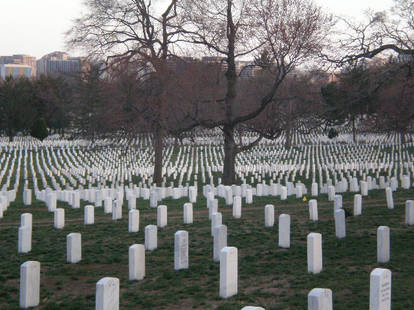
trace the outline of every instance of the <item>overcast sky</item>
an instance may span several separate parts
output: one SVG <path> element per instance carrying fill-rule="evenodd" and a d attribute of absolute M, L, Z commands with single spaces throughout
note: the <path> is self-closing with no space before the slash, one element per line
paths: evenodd
<path fill-rule="evenodd" d="M 64 32 L 71 28 L 73 19 L 80 16 L 83 10 L 82 4 L 83 0 L 0 0 L 0 55 L 24 54 L 28 54 L 39 58 L 48 53 L 55 51 L 64 51 Z M 344 15 L 356 18 L 362 18 L 364 11 L 370 8 L 376 11 L 380 11 L 390 8 L 393 2 L 392 0 L 313 0 L 318 4 L 335 15 Z M 155 3 L 163 0 L 154 0 Z"/>

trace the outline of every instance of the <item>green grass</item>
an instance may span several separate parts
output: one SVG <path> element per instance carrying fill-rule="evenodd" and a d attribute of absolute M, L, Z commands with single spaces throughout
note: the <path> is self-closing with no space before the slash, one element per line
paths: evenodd
<path fill-rule="evenodd" d="M 22 263 L 29 260 L 38 260 L 41 264 L 41 303 L 39 309 L 94 309 L 96 282 L 103 277 L 111 276 L 120 278 L 120 309 L 239 309 L 247 305 L 262 306 L 266 309 L 307 309 L 307 293 L 316 286 L 333 289 L 334 309 L 369 309 L 369 274 L 376 267 L 388 268 L 393 272 L 392 285 L 392 309 L 414 309 L 414 298 L 412 291 L 414 284 L 414 256 L 413 227 L 407 227 L 404 223 L 404 202 L 408 199 L 414 199 L 413 191 L 400 191 L 394 194 L 395 210 L 387 210 L 384 190 L 370 192 L 371 196 L 363 199 L 363 216 L 347 218 L 347 238 L 340 240 L 335 238 L 333 215 L 333 202 L 327 202 L 326 195 L 319 196 L 318 202 L 320 222 L 314 223 L 309 221 L 307 203 L 292 197 L 285 201 L 264 197 L 256 197 L 253 204 L 249 206 L 243 205 L 242 219 L 233 219 L 231 209 L 220 198 L 219 211 L 223 213 L 223 223 L 228 226 L 228 245 L 237 247 L 239 251 L 239 294 L 224 301 L 219 296 L 219 264 L 213 262 L 212 241 L 205 199 L 199 196 L 199 202 L 194 205 L 194 225 L 183 225 L 182 207 L 186 200 L 165 199 L 162 203 L 168 206 L 168 226 L 158 230 L 158 249 L 152 252 L 146 252 L 146 278 L 141 281 L 128 281 L 128 247 L 135 243 L 144 243 L 144 227 L 149 224 L 156 224 L 156 209 L 150 209 L 148 201 L 138 200 L 137 205 L 141 213 L 139 233 L 128 233 L 127 207 L 124 203 L 123 219 L 115 222 L 98 207 L 95 211 L 95 225 L 83 226 L 83 208 L 75 210 L 62 203 L 57 206 L 65 208 L 66 221 L 64 230 L 53 229 L 53 213 L 49 213 L 43 203 L 35 201 L 31 207 L 22 205 L 20 192 L 16 202 L 11 204 L 0 224 L 0 309 L 18 309 L 19 269 Z M 306 237 L 309 232 L 320 232 L 323 237 L 323 271 L 317 275 L 307 274 L 306 251 Z M 190 247 L 189 251 L 190 269 L 181 271 L 174 271 L 174 232 L 185 229 L 189 232 Z M 17 231 L 20 215 L 30 211 L 33 215 L 33 236 L 32 251 L 27 254 L 17 254 Z M 376 228 L 381 225 L 388 225 L 391 230 L 391 261 L 387 264 L 377 264 L 376 259 Z M 66 264 L 66 235 L 72 232 L 82 232 L 82 261 L 78 264 Z M 283 213 L 291 214 L 291 249 L 278 249 L 277 217 Z M 275 204 L 276 225 L 272 228 L 264 228 L 264 205 L 269 203 Z M 353 194 L 344 194 L 344 205 L 351 207 Z"/>

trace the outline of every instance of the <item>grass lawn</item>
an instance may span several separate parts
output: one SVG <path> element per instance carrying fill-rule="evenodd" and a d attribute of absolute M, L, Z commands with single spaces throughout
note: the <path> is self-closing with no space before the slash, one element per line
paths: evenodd
<path fill-rule="evenodd" d="M 156 209 L 149 209 L 149 201 L 137 200 L 137 207 L 140 211 L 140 232 L 128 233 L 128 210 L 125 202 L 122 220 L 112 221 L 111 215 L 104 215 L 103 208 L 95 208 L 95 225 L 83 226 L 83 209 L 72 209 L 59 201 L 58 206 L 65 208 L 66 218 L 65 229 L 59 230 L 53 229 L 53 213 L 49 213 L 43 203 L 36 201 L 28 208 L 21 203 L 21 192 L 0 221 L 0 309 L 18 309 L 20 265 L 29 260 L 36 260 L 41 262 L 41 303 L 38 309 L 95 309 L 95 286 L 97 281 L 107 276 L 120 278 L 120 309 L 239 309 L 247 305 L 261 306 L 267 309 L 307 309 L 307 294 L 315 287 L 329 288 L 333 290 L 334 309 L 369 309 L 369 274 L 375 267 L 388 268 L 392 271 L 392 309 L 414 309 L 414 228 L 404 225 L 405 201 L 414 198 L 414 191 L 400 191 L 394 194 L 395 210 L 386 209 L 385 190 L 378 190 L 363 199 L 362 216 L 347 218 L 347 238 L 339 240 L 335 238 L 333 215 L 333 202 L 327 202 L 327 195 L 321 195 L 318 200 L 319 220 L 316 224 L 308 220 L 308 203 L 291 197 L 286 201 L 268 197 L 255 197 L 253 205 L 243 205 L 242 219 L 233 219 L 231 207 L 224 205 L 224 199 L 219 201 L 219 210 L 223 215 L 223 224 L 228 225 L 228 245 L 237 247 L 239 255 L 239 294 L 224 301 L 219 296 L 219 264 L 213 261 L 213 245 L 205 200 L 199 193 L 199 202 L 194 205 L 194 225 L 183 225 L 183 205 L 187 200 L 165 200 L 161 203 L 168 206 L 168 226 L 158 230 L 158 250 L 146 253 L 146 278 L 141 281 L 128 281 L 128 247 L 135 243 L 144 244 L 144 227 L 149 224 L 156 224 Z M 307 274 L 306 235 L 311 232 L 322 233 L 323 261 L 323 271 L 317 275 Z M 174 232 L 186 229 L 189 233 L 189 258 L 190 266 L 188 270 L 174 271 Z M 21 214 L 26 212 L 33 213 L 33 232 L 32 251 L 27 254 L 17 254 L 17 237 Z M 387 264 L 377 264 L 376 228 L 382 225 L 390 226 L 391 235 L 391 261 Z M 66 264 L 66 234 L 79 231 L 82 235 L 82 261 L 77 264 Z M 283 213 L 291 214 L 291 249 L 278 249 L 278 216 Z M 269 203 L 275 204 L 275 228 L 264 228 L 264 206 Z M 351 208 L 354 196 L 346 193 L 343 206 Z"/>

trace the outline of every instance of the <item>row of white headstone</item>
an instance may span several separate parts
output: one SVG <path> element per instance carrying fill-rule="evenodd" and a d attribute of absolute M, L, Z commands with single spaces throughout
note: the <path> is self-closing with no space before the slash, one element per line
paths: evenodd
<path fill-rule="evenodd" d="M 279 182 L 285 178 L 285 184 L 288 188 L 288 196 L 290 193 L 286 178 L 290 177 L 293 183 L 297 170 L 302 177 L 303 169 L 307 171 L 307 179 L 311 178 L 315 183 L 316 177 L 315 172 L 319 172 L 319 185 L 322 194 L 329 185 L 335 185 L 336 191 L 341 192 L 348 186 L 343 182 L 347 180 L 351 191 L 356 191 L 360 182 L 367 182 L 368 190 L 375 188 L 382 188 L 388 185 L 394 190 L 399 178 L 403 188 L 410 188 L 410 180 L 414 174 L 413 157 L 406 153 L 406 148 L 401 151 L 399 146 L 392 146 L 392 156 L 387 157 L 390 162 L 382 162 L 377 158 L 371 162 L 356 166 L 354 161 L 349 163 L 346 158 L 338 163 L 324 163 L 325 151 L 329 154 L 331 148 L 335 158 L 342 149 L 349 151 L 347 146 L 337 145 L 330 147 L 317 145 L 303 148 L 307 157 L 305 163 L 301 161 L 302 155 L 294 150 L 286 151 L 281 148 L 267 147 L 261 146 L 244 159 L 243 163 L 235 170 L 246 171 L 240 179 L 245 181 L 250 172 L 264 179 L 270 177 L 274 180 L 277 174 Z M 88 150 L 88 154 L 92 159 L 85 157 L 79 149 L 69 149 L 65 147 L 57 150 L 50 147 L 45 149 L 39 148 L 34 151 L 42 153 L 39 160 L 39 153 L 27 152 L 27 149 L 15 150 L 5 157 L 12 165 L 4 165 L 5 170 L 0 173 L 8 172 L 5 185 L 9 184 L 15 170 L 15 184 L 19 185 L 20 177 L 19 171 L 22 161 L 24 169 L 25 189 L 28 176 L 27 165 L 31 171 L 35 193 L 41 190 L 37 185 L 37 173 L 41 177 L 43 188 L 52 187 L 59 191 L 61 186 L 71 191 L 73 186 L 80 188 L 95 182 L 101 186 L 108 181 L 114 183 L 127 181 L 131 183 L 131 175 L 135 175 L 145 180 L 152 172 L 150 152 L 140 150 L 134 155 L 125 157 L 126 163 L 121 163 L 119 159 L 120 149 L 110 149 L 105 156 Z M 177 176 L 182 182 L 182 175 L 187 173 L 187 180 L 192 178 L 196 179 L 200 171 L 210 171 L 213 161 L 217 167 L 216 171 L 221 171 L 222 167 L 222 156 L 216 148 L 211 151 L 205 147 L 187 148 L 183 151 L 179 150 L 179 156 L 171 168 L 168 160 L 172 154 L 172 147 L 167 150 L 169 158 L 164 158 L 167 162 L 163 169 L 165 177 L 176 180 Z M 276 164 L 248 164 L 249 160 L 255 162 L 268 153 L 271 158 L 278 158 L 279 152 L 283 153 L 286 158 L 293 156 L 298 159 L 289 164 L 283 162 Z M 361 148 L 364 154 L 369 154 L 372 148 L 383 149 L 376 146 L 353 146 L 358 156 Z M 376 173 L 379 180 L 379 187 L 376 183 L 375 179 L 368 175 L 369 170 Z M 198 155 L 194 161 L 192 156 L 187 155 L 193 152 L 200 155 L 200 161 L 202 165 L 198 167 Z M 379 176 L 379 171 L 384 172 L 388 169 L 388 174 L 386 182 L 383 176 Z M 142 163 L 144 155 L 147 167 L 135 166 Z M 115 182 L 113 174 L 124 177 Z M 116 169 L 107 169 L 112 163 L 116 163 Z M 362 174 L 362 180 L 357 180 L 355 173 Z M 332 184 L 328 171 L 332 174 L 335 184 Z M 327 174 L 325 179 L 320 177 L 323 170 Z M 202 159 L 206 155 L 214 157 L 208 160 Z M 92 166 L 91 161 L 99 164 L 97 168 Z M 351 177 L 350 171 L 354 171 L 354 178 Z M 396 153 L 402 155 L 394 159 Z M 258 196 L 262 191 L 257 188 Z M 309 175 L 310 168 L 313 175 Z M 315 164 L 315 155 L 318 160 Z M 393 167 L 398 167 L 399 172 Z M 19 189 L 15 185 L 14 190 Z M 259 152 L 260 156 L 254 155 Z M 346 170 L 347 176 L 343 175 Z M 357 185 L 353 184 L 356 179 Z M 137 156 L 140 160 L 136 160 Z"/>
<path fill-rule="evenodd" d="M 32 216 L 29 212 L 21 215 L 21 225 L 18 236 L 18 252 L 25 253 L 31 251 L 32 228 Z M 334 199 L 334 208 L 335 230 L 337 238 L 344 238 L 346 234 L 345 212 L 342 208 L 342 196 L 336 195 Z M 290 216 L 286 214 L 282 214 L 279 218 L 279 237 L 283 240 L 279 240 L 279 244 L 287 244 L 283 247 L 289 247 L 290 241 Z M 222 223 L 221 214 L 218 210 L 218 203 L 217 199 L 209 199 L 207 205 L 209 209 L 209 217 L 211 220 L 211 234 L 214 235 L 214 228 Z M 140 215 L 139 210 L 133 208 L 129 211 L 128 228 L 128 232 L 139 232 Z M 157 226 L 161 228 L 167 226 L 167 206 L 161 205 L 157 207 Z M 63 229 L 65 221 L 65 214 L 63 208 L 58 208 L 54 210 L 54 227 L 57 229 Z M 407 225 L 414 225 L 414 202 L 409 199 L 406 203 L 405 221 Z M 183 220 L 184 224 L 193 224 L 193 207 L 192 203 L 185 203 L 183 207 Z M 265 227 L 271 227 L 274 225 L 274 205 L 265 205 Z M 94 224 L 94 206 L 89 205 L 84 207 L 84 224 L 89 225 Z M 318 214 L 317 201 L 313 199 L 309 201 L 309 219 L 313 221 L 318 221 Z M 233 218 L 241 218 L 241 198 L 236 196 L 233 202 Z M 360 215 L 362 210 L 361 195 L 357 194 L 354 198 L 354 216 Z M 148 232 L 153 231 L 153 228 L 148 228 Z M 114 215 L 114 219 L 120 218 Z"/>
<path fill-rule="evenodd" d="M 40 301 L 40 263 L 37 261 L 27 261 L 20 266 L 20 284 L 19 303 L 21 308 L 28 308 L 38 306 Z M 238 288 L 238 252 L 236 247 L 226 247 L 221 250 L 220 257 L 220 296 L 224 298 L 228 298 L 237 294 Z M 391 271 L 387 269 L 375 268 L 370 275 L 370 285 L 369 310 L 391 310 Z M 111 277 L 107 277 L 98 281 L 96 285 L 95 310 L 119 310 L 119 291 L 120 287 L 118 278 Z M 136 244 L 129 248 L 129 280 L 142 280 L 145 276 L 145 251 L 143 245 Z M 308 295 L 308 310 L 333 310 L 332 293 L 331 289 L 316 288 L 310 291 Z M 264 309 L 259 307 L 245 307 L 242 309 Z M 177 264 L 185 265 L 185 260 L 179 260 Z M 186 235 L 182 232 L 177 232 L 179 238 Z M 176 252 L 181 253 L 184 251 L 180 248 L 176 248 Z M 182 268 L 174 268 L 178 270 Z"/>

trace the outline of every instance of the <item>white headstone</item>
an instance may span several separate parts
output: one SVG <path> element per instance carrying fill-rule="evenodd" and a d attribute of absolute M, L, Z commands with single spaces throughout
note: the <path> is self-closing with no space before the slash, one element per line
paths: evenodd
<path fill-rule="evenodd" d="M 279 247 L 284 248 L 290 248 L 290 225 L 291 221 L 290 219 L 290 215 L 286 214 L 281 214 L 279 217 Z"/>
<path fill-rule="evenodd" d="M 183 213 L 183 220 L 184 224 L 192 224 L 193 222 L 193 204 L 191 203 L 185 203 L 183 207 L 184 208 Z"/>
<path fill-rule="evenodd" d="M 145 246 L 141 244 L 135 244 L 129 247 L 129 280 L 140 280 L 144 279 L 145 275 Z"/>
<path fill-rule="evenodd" d="M 387 205 L 388 209 L 394 209 L 394 205 L 392 193 L 392 189 L 389 187 L 387 187 L 386 190 L 386 197 Z"/>
<path fill-rule="evenodd" d="M 70 263 L 77 263 L 81 260 L 82 256 L 81 235 L 80 233 L 71 233 L 66 236 L 67 245 L 67 262 Z"/>
<path fill-rule="evenodd" d="M 235 196 L 233 199 L 233 217 L 237 219 L 241 218 L 242 209 L 241 208 L 241 196 Z"/>
<path fill-rule="evenodd" d="M 24 205 L 31 205 L 32 203 L 32 190 L 30 189 L 24 189 L 23 194 L 23 201 Z"/>
<path fill-rule="evenodd" d="M 375 268 L 370 275 L 370 305 L 369 310 L 391 310 L 391 285 L 392 275 L 391 271 L 387 269 Z"/>
<path fill-rule="evenodd" d="M 307 256 L 308 272 L 310 273 L 317 274 L 321 272 L 322 270 L 322 235 L 319 233 L 309 233 L 307 237 Z"/>
<path fill-rule="evenodd" d="M 20 266 L 20 283 L 19 302 L 20 308 L 24 308 L 35 307 L 39 305 L 40 297 L 40 262 L 36 261 L 27 261 Z"/>
<path fill-rule="evenodd" d="M 84 209 L 84 223 L 85 225 L 89 225 L 94 224 L 94 206 L 90 205 L 86 205 Z"/>
<path fill-rule="evenodd" d="M 188 269 L 189 265 L 188 246 L 189 246 L 188 242 L 188 232 L 186 231 L 180 230 L 175 233 L 174 238 L 174 270 Z"/>
<path fill-rule="evenodd" d="M 119 310 L 119 279 L 111 277 L 105 277 L 98 281 L 96 285 L 96 303 L 95 310 Z"/>
<path fill-rule="evenodd" d="M 332 296 L 332 292 L 330 289 L 320 288 L 314 288 L 309 292 L 308 297 L 308 310 L 331 310 L 333 309 Z"/>
<path fill-rule="evenodd" d="M 197 197 L 197 188 L 195 186 L 191 186 L 190 188 L 189 186 L 189 197 L 190 203 L 196 203 Z"/>
<path fill-rule="evenodd" d="M 360 183 L 361 191 L 361 195 L 364 196 L 368 196 L 368 185 L 366 181 L 361 181 Z"/>
<path fill-rule="evenodd" d="M 377 259 L 379 263 L 385 263 L 389 262 L 390 258 L 390 231 L 389 227 L 385 226 L 379 226 L 377 230 Z"/>
<path fill-rule="evenodd" d="M 318 200 L 313 199 L 309 200 L 309 217 L 311 221 L 318 221 L 318 212 L 317 201 Z"/>
<path fill-rule="evenodd" d="M 414 200 L 407 200 L 405 206 L 406 207 L 405 214 L 405 223 L 408 225 L 414 225 Z"/>
<path fill-rule="evenodd" d="M 238 290 L 238 252 L 237 248 L 233 247 L 224 247 L 220 253 L 220 297 L 224 298 L 228 298 L 233 296 L 237 294 Z"/>
<path fill-rule="evenodd" d="M 134 233 L 139 231 L 140 214 L 138 209 L 131 209 L 128 213 L 128 231 Z"/>
<path fill-rule="evenodd" d="M 311 195 L 314 197 L 318 196 L 318 184 L 316 183 L 312 183 L 311 191 Z"/>
<path fill-rule="evenodd" d="M 55 210 L 56 208 L 56 194 L 54 193 L 48 193 L 46 197 L 46 203 L 48 210 L 49 211 L 51 212 Z"/>
<path fill-rule="evenodd" d="M 345 211 L 342 209 L 338 209 L 340 210 L 336 210 L 334 215 L 335 223 L 335 233 L 337 238 L 345 238 L 346 236 L 346 228 Z"/>
<path fill-rule="evenodd" d="M 407 189 L 407 191 L 410 187 L 410 176 L 406 175 L 405 174 L 402 178 L 402 185 L 403 189 Z"/>
<path fill-rule="evenodd" d="M 155 225 L 147 225 L 145 228 L 145 248 L 150 251 L 155 250 L 157 247 L 157 226 Z"/>
<path fill-rule="evenodd" d="M 362 196 L 360 194 L 356 194 L 355 196 L 354 194 L 354 204 L 353 215 L 356 216 L 357 216 L 361 215 L 362 211 Z"/>
<path fill-rule="evenodd" d="M 54 228 L 59 229 L 63 229 L 65 224 L 65 210 L 62 208 L 56 208 L 54 212 Z"/>
<path fill-rule="evenodd" d="M 157 207 L 157 226 L 161 228 L 167 226 L 167 206 L 165 205 L 161 205 Z"/>
<path fill-rule="evenodd" d="M 80 208 L 80 193 L 77 191 L 76 191 L 72 193 L 72 208 Z"/>
<path fill-rule="evenodd" d="M 246 189 L 246 204 L 252 204 L 253 202 L 253 192 L 251 188 L 247 188 L 249 189 Z"/>
<path fill-rule="evenodd" d="M 19 227 L 18 232 L 18 253 L 27 253 L 31 251 L 32 243 L 32 231 L 31 227 L 27 226 L 22 226 L 24 227 Z"/>
<path fill-rule="evenodd" d="M 265 227 L 273 227 L 274 225 L 274 206 L 270 204 L 269 204 L 265 206 Z"/>

